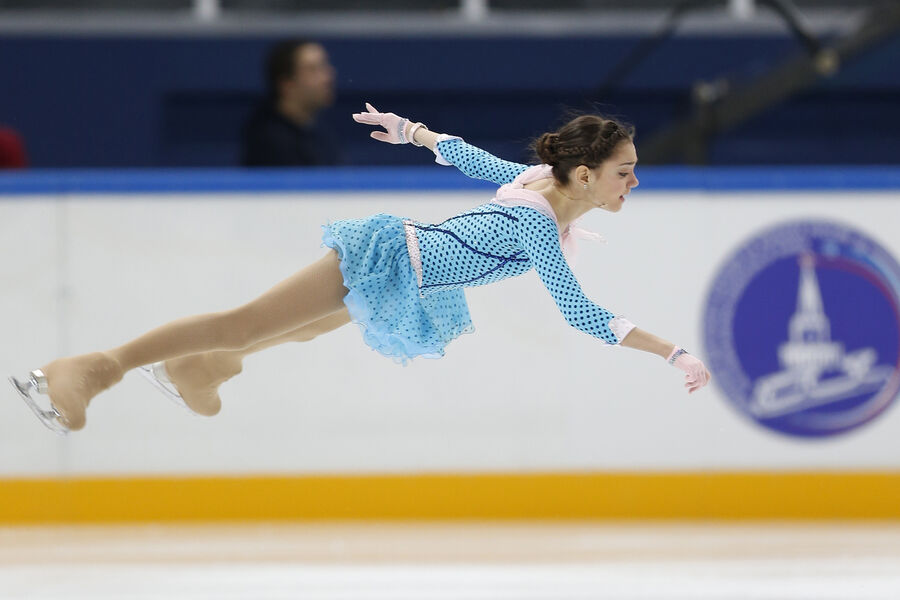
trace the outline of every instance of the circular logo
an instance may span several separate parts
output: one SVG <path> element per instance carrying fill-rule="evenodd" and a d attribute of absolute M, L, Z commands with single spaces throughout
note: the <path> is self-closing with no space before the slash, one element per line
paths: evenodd
<path fill-rule="evenodd" d="M 738 410 L 762 426 L 784 434 L 803 437 L 827 436 L 849 431 L 875 418 L 893 403 L 900 386 L 900 266 L 890 254 L 863 233 L 843 225 L 821 221 L 797 221 L 778 225 L 751 238 L 727 259 L 715 277 L 705 307 L 704 340 L 714 381 Z"/>

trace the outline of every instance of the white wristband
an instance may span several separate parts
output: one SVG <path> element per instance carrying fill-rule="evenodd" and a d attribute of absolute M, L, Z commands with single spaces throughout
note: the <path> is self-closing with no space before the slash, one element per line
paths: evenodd
<path fill-rule="evenodd" d="M 415 133 L 419 128 L 423 128 L 426 130 L 428 130 L 427 126 L 420 122 L 415 122 L 417 123 L 412 124 L 405 136 L 408 138 L 409 143 L 413 144 L 415 146 L 420 147 L 424 144 L 416 142 L 415 137 Z"/>

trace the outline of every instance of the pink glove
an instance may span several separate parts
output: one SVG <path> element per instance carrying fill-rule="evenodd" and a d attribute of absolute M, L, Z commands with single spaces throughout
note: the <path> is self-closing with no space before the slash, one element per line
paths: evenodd
<path fill-rule="evenodd" d="M 373 125 L 379 125 L 385 128 L 387 132 L 374 131 L 369 135 L 376 140 L 393 144 L 405 144 L 411 142 L 415 145 L 420 146 L 413 139 L 414 132 L 420 127 L 425 127 L 420 123 L 415 123 L 407 130 L 410 121 L 393 113 L 380 113 L 370 103 L 366 103 L 367 113 L 353 113 L 353 118 L 356 122 Z"/>
<path fill-rule="evenodd" d="M 689 354 L 682 348 L 676 346 L 667 358 L 669 363 L 686 373 L 686 381 L 685 386 L 690 394 L 704 386 L 710 381 L 711 376 L 702 361 Z"/>

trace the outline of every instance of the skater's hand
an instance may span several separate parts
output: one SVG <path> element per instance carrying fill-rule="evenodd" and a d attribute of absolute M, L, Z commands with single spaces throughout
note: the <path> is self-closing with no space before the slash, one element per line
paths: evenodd
<path fill-rule="evenodd" d="M 688 388 L 688 392 L 692 393 L 704 386 L 710 381 L 711 375 L 703 363 L 697 358 L 689 354 L 681 348 L 676 346 L 667 360 L 671 361 L 672 357 L 678 355 L 671 364 L 686 373 L 685 378 L 686 382 L 684 387 Z"/>
<path fill-rule="evenodd" d="M 379 125 L 385 128 L 387 132 L 374 131 L 369 135 L 376 140 L 393 144 L 405 144 L 411 142 L 415 129 L 422 126 L 420 123 L 414 123 L 410 128 L 410 120 L 392 113 L 381 113 L 369 103 L 365 103 L 368 112 L 352 114 L 353 118 L 356 122 L 373 125 Z"/>

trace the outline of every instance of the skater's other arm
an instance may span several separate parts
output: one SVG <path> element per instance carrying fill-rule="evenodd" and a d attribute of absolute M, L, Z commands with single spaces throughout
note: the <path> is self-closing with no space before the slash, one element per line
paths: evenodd
<path fill-rule="evenodd" d="M 635 327 L 626 335 L 619 342 L 621 346 L 631 348 L 658 355 L 663 358 L 667 358 L 672 353 L 675 348 L 675 344 L 654 335 L 648 332 Z"/>
<path fill-rule="evenodd" d="M 373 131 L 370 136 L 379 141 L 397 144 L 410 143 L 426 147 L 433 151 L 439 164 L 455 166 L 466 175 L 472 178 L 486 180 L 501 185 L 512 181 L 530 166 L 501 159 L 481 149 L 467 143 L 457 136 L 452 136 L 431 131 L 421 123 L 416 123 L 392 113 L 380 113 L 372 105 L 367 103 L 367 113 L 355 113 L 353 117 L 357 122 L 385 127 L 385 131 Z"/>
<path fill-rule="evenodd" d="M 591 301 L 587 298 L 565 259 L 560 245 L 557 224 L 549 217 L 531 208 L 522 208 L 517 211 L 517 230 L 522 246 L 542 282 L 553 298 L 557 306 L 568 324 L 603 341 L 607 344 L 616 345 L 634 328 L 633 324 Z"/>
<path fill-rule="evenodd" d="M 617 316 L 588 299 L 564 258 L 559 242 L 557 225 L 548 217 L 530 209 L 523 209 L 518 228 L 522 244 L 541 280 L 552 296 L 562 314 L 570 325 L 602 340 L 608 344 L 622 346 L 656 354 L 686 374 L 684 386 L 690 394 L 710 382 L 711 375 L 702 362 L 674 344 L 636 327 L 623 317 Z"/>
<path fill-rule="evenodd" d="M 435 136 L 432 132 L 420 128 L 415 133 L 417 140 L 420 133 L 423 137 L 428 134 L 432 134 L 429 139 L 433 138 L 435 142 L 434 150 L 438 164 L 447 164 L 455 166 L 464 174 L 472 178 L 490 181 L 496 184 L 501 185 L 512 182 L 518 175 L 527 169 L 529 165 L 503 160 L 482 149 L 467 143 L 462 138 L 439 135 Z"/>
<path fill-rule="evenodd" d="M 665 359 L 671 364 L 685 373 L 685 382 L 684 387 L 691 393 L 704 386 L 711 380 L 711 375 L 702 362 L 681 348 L 670 342 L 641 329 L 635 327 L 620 339 L 621 346 L 635 349 L 655 354 Z"/>

